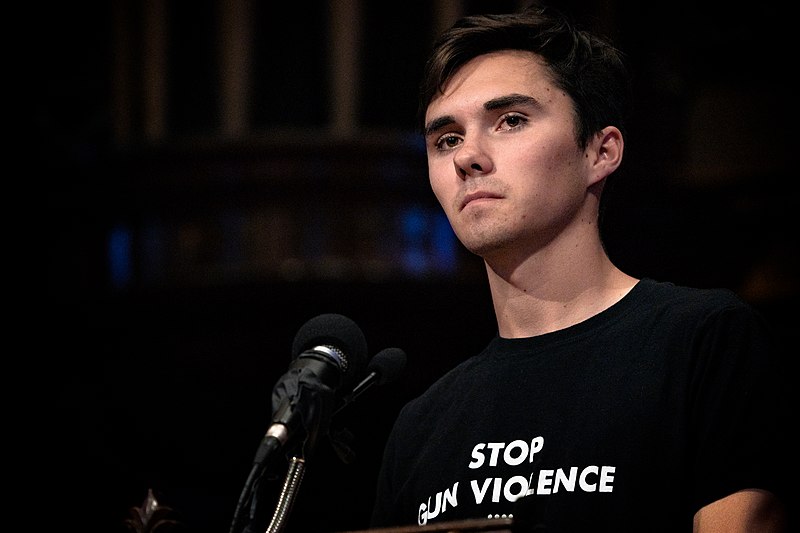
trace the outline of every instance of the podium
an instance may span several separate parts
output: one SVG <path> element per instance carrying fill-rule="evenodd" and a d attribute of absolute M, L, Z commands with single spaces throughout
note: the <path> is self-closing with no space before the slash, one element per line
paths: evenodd
<path fill-rule="evenodd" d="M 469 533 L 473 532 L 494 533 L 512 533 L 513 518 L 498 518 L 496 519 L 473 519 L 445 522 L 420 526 L 416 525 L 397 527 L 387 527 L 364 530 L 339 532 L 342 533 L 457 533 Z"/>

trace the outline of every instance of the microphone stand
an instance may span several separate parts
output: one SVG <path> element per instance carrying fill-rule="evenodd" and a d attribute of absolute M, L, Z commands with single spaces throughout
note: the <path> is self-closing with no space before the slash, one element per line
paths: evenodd
<path fill-rule="evenodd" d="M 300 444 L 300 449 L 309 452 L 313 450 L 320 433 L 328 431 L 330 420 L 375 384 L 381 383 L 382 375 L 394 376 L 405 363 L 405 354 L 400 349 L 388 348 L 375 355 L 377 363 L 374 369 L 344 397 L 338 408 L 333 410 L 334 397 L 332 391 L 323 383 L 316 379 L 303 382 L 295 375 L 277 385 L 283 387 L 281 395 L 290 396 L 299 390 L 305 401 L 298 398 L 295 403 L 283 403 L 274 413 L 274 420 L 279 421 L 270 428 L 261 443 L 252 468 L 239 499 L 229 533 L 235 533 L 247 507 L 250 512 L 249 521 L 242 533 L 252 533 L 257 521 L 257 504 L 260 481 L 277 452 L 283 448 L 291 434 L 301 429 L 292 424 L 294 409 L 305 405 L 301 418 L 302 425 L 305 430 L 305 438 Z M 282 533 L 298 494 L 306 469 L 306 459 L 301 454 L 292 454 L 277 504 L 265 533 Z M 352 452 L 343 440 L 331 437 L 335 450 L 346 464 Z"/>
<path fill-rule="evenodd" d="M 306 460 L 301 453 L 291 455 L 280 494 L 269 524 L 264 533 L 279 533 L 283 531 L 297 497 L 306 469 Z M 230 533 L 234 533 L 237 529 L 237 525 L 245 507 L 249 508 L 249 520 L 241 533 L 255 533 L 260 527 L 257 523 L 264 523 L 259 518 L 258 508 L 261 479 L 265 474 L 263 465 L 253 467 L 245 485 L 245 489 L 240 498 L 239 506 Z M 303 445 L 304 449 L 308 444 L 309 437 Z"/>
<path fill-rule="evenodd" d="M 279 498 L 278 502 L 270 523 L 265 533 L 278 533 L 284 530 L 285 525 L 295 501 L 305 472 L 305 459 L 292 455 L 289 466 Z"/>
<path fill-rule="evenodd" d="M 301 445 L 301 453 L 292 455 L 277 504 L 270 523 L 264 533 L 280 533 L 284 528 L 296 499 L 306 470 L 306 461 L 303 455 L 309 455 L 315 448 L 322 424 L 317 419 L 307 428 L 305 438 Z M 327 432 L 327 423 L 323 427 Z"/>
<path fill-rule="evenodd" d="M 258 503 L 261 479 L 275 459 L 275 454 L 285 446 L 299 447 L 300 451 L 292 453 L 277 504 L 265 533 L 280 533 L 284 528 L 296 499 L 306 468 L 306 459 L 315 447 L 320 431 L 327 431 L 330 415 L 319 415 L 330 410 L 328 406 L 333 397 L 325 394 L 325 389 L 315 386 L 304 391 L 315 401 L 306 404 L 318 406 L 320 412 L 313 409 L 303 414 L 303 439 L 298 443 L 292 444 L 291 439 L 286 439 L 270 428 L 256 455 L 256 459 L 239 500 L 232 525 L 229 533 L 235 533 L 246 507 L 249 508 L 249 521 L 242 533 L 253 533 L 259 521 Z"/>

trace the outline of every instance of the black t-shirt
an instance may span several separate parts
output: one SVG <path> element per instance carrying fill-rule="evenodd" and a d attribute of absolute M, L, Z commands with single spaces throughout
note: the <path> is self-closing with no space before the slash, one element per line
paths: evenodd
<path fill-rule="evenodd" d="M 643 279 L 618 303 L 590 319 L 560 331 L 523 339 L 494 338 L 481 354 L 466 359 L 402 409 L 387 442 L 372 521 L 374 527 L 513 516 L 515 523 L 544 524 L 548 531 L 691 531 L 693 514 L 704 505 L 743 488 L 761 488 L 779 492 L 776 476 L 785 466 L 779 444 L 782 436 L 777 407 L 781 390 L 774 349 L 763 318 L 729 291 L 692 289 Z"/>

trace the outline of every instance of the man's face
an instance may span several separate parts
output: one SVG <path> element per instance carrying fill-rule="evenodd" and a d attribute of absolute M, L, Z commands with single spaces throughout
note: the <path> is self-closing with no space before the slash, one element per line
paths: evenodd
<path fill-rule="evenodd" d="M 564 91 L 556 87 L 543 63 L 534 53 L 507 50 L 479 56 L 461 67 L 447 84 L 444 93 L 433 100 L 426 112 L 426 142 L 430 183 L 457 236 L 468 249 L 486 259 L 490 257 L 520 258 L 546 246 L 573 225 L 578 224 L 590 181 L 589 157 L 577 146 L 572 101 Z"/>

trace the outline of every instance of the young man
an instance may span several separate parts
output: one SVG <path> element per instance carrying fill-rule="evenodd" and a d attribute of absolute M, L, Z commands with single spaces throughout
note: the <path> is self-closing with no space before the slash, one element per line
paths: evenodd
<path fill-rule="evenodd" d="M 605 251 L 597 224 L 603 184 L 622 162 L 628 77 L 620 55 L 607 41 L 577 29 L 556 11 L 534 8 L 519 14 L 466 17 L 440 38 L 426 67 L 421 104 L 431 186 L 461 243 L 484 260 L 499 332 L 481 353 L 462 362 L 401 411 L 385 449 L 372 523 L 374 527 L 504 517 L 549 531 L 726 532 L 782 531 L 786 518 L 779 498 L 779 475 L 787 466 L 781 447 L 778 359 L 761 317 L 729 291 L 693 289 L 631 276 L 617 268 Z"/>

